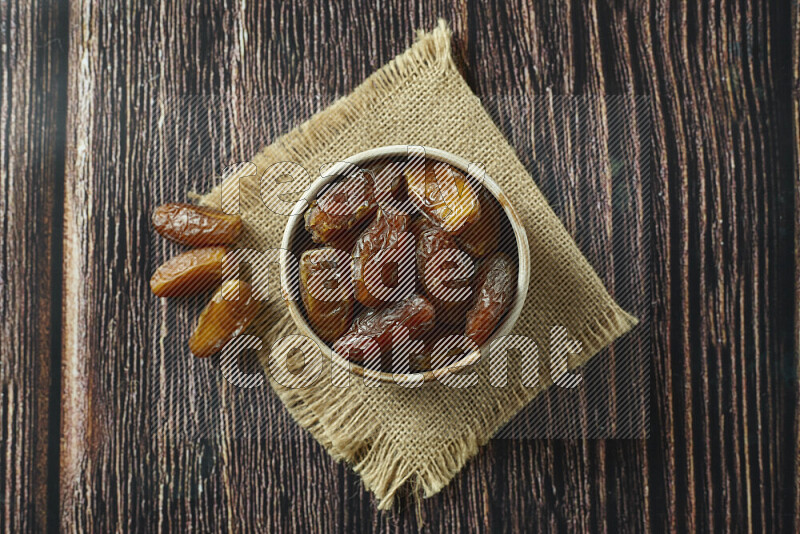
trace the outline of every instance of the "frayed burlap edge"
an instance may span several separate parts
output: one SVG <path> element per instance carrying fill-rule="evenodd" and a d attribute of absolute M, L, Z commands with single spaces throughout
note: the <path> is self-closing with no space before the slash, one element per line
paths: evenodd
<path fill-rule="evenodd" d="M 369 420 L 361 408 L 344 389 L 331 388 L 329 396 L 307 395 L 305 390 L 291 389 L 272 382 L 273 387 L 295 420 L 312 434 L 331 454 L 337 461 L 346 460 L 361 477 L 366 488 L 374 493 L 379 500 L 378 509 L 392 508 L 397 491 L 407 485 L 415 496 L 430 497 L 442 490 L 463 467 L 494 434 L 514 417 L 536 394 L 516 397 L 514 403 L 494 406 L 486 428 L 454 440 L 429 460 L 422 468 L 409 462 L 395 454 L 395 443 Z M 574 337 L 583 344 L 584 363 L 608 345 L 610 341 L 625 334 L 638 323 L 637 319 L 616 306 L 612 306 L 594 322 L 588 325 Z M 546 389 L 552 384 L 546 381 L 540 390 Z M 570 366 L 578 367 L 580 362 Z"/>

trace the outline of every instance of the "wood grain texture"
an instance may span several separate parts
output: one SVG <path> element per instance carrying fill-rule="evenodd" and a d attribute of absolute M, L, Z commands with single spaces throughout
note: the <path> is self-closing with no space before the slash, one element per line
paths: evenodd
<path fill-rule="evenodd" d="M 795 472 L 794 487 L 796 495 L 800 484 L 800 413 L 800 397 L 797 393 L 800 389 L 800 186 L 800 121 L 800 2 L 794 2 L 791 11 L 791 40 L 792 44 L 791 59 L 791 89 L 792 123 L 794 134 L 793 164 L 795 185 L 794 194 L 794 245 L 795 274 L 794 285 L 795 290 L 794 313 L 795 383 L 795 424 L 794 428 L 795 444 Z M 800 507 L 796 507 L 794 511 L 794 531 L 800 530 Z"/>
<path fill-rule="evenodd" d="M 59 6 L 3 5 L 2 179 L 6 217 L 2 225 L 3 339 L 14 339 L 14 347 L 2 349 L 3 418 L 2 525 L 10 530 L 42 526 L 41 511 L 57 502 L 65 531 L 150 530 L 400 530 L 446 528 L 636 531 L 781 531 L 800 524 L 797 502 L 797 382 L 793 317 L 793 203 L 797 160 L 790 142 L 797 117 L 797 72 L 786 68 L 797 33 L 797 4 L 749 0 L 688 2 L 595 0 L 589 2 L 387 3 L 358 5 L 250 2 L 129 4 L 71 0 L 66 61 L 55 46 L 38 48 L 42 36 L 56 31 Z M 470 87 L 483 99 L 499 94 L 645 94 L 652 101 L 650 147 L 653 156 L 655 320 L 650 440 L 644 441 L 494 441 L 441 494 L 422 503 L 418 517 L 409 501 L 396 512 L 380 514 L 352 471 L 334 463 L 309 435 L 298 431 L 277 401 L 262 418 L 271 431 L 252 438 L 237 438 L 235 413 L 247 409 L 246 396 L 223 390 L 222 438 L 180 441 L 152 430 L 159 408 L 151 395 L 161 384 L 151 369 L 166 357 L 143 318 L 154 312 L 147 282 L 151 270 L 148 213 L 156 202 L 184 199 L 186 190 L 203 190 L 208 174 L 156 173 L 159 151 L 178 136 L 160 121 L 169 98 L 189 94 L 217 94 L 223 121 L 199 112 L 182 157 L 189 161 L 194 151 L 244 159 L 262 144 L 341 95 L 411 43 L 414 29 L 433 26 L 438 15 L 451 21 L 456 49 Z M 51 385 L 52 273 L 63 266 L 63 287 L 58 500 L 47 492 L 47 434 Z M 53 217 L 57 210 L 59 142 L 65 154 L 63 262 Z M 285 94 L 298 105 L 263 115 L 249 112 L 249 97 Z M 59 106 L 67 111 L 66 140 L 59 140 Z M 60 101 L 57 75 L 69 70 L 65 99 Z M 201 162 L 211 172 L 224 168 L 224 159 Z M 18 179 L 30 171 L 47 178 L 40 183 Z M 600 154 L 613 142 L 602 135 L 594 149 Z M 595 117 L 609 114 L 598 100 Z M 162 324 L 170 309 L 155 309 Z"/>
<path fill-rule="evenodd" d="M 57 487 L 49 483 L 57 465 L 58 408 L 58 388 L 57 347 L 59 342 L 58 299 L 51 299 L 52 292 L 60 293 L 60 267 L 52 260 L 60 248 L 61 231 L 59 201 L 63 185 L 63 139 L 65 123 L 66 28 L 59 25 L 63 6 L 41 2 L 3 2 L 0 10 L 0 175 L 0 301 L 0 450 L 0 531 L 41 531 L 56 524 Z"/>

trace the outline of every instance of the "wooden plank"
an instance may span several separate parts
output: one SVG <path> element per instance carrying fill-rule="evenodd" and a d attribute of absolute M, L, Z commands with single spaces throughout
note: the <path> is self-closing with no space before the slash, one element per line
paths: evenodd
<path fill-rule="evenodd" d="M 785 526 L 782 508 L 789 505 L 781 491 L 790 470 L 784 459 L 791 436 L 786 425 L 793 412 L 781 399 L 792 390 L 784 375 L 786 360 L 757 355 L 787 354 L 790 328 L 777 311 L 791 306 L 791 299 L 780 289 L 788 280 L 785 258 L 779 251 L 786 237 L 776 229 L 788 214 L 785 197 L 790 186 L 781 176 L 791 168 L 780 142 L 787 123 L 781 118 L 784 94 L 776 68 L 789 56 L 779 37 L 787 6 L 710 2 L 706 5 L 658 10 L 647 18 L 661 30 L 654 40 L 656 58 L 643 73 L 654 67 L 662 88 L 663 122 L 666 141 L 662 150 L 656 137 L 656 153 L 661 185 L 656 187 L 657 239 L 656 274 L 662 300 L 655 313 L 660 314 L 656 359 L 657 422 L 664 445 L 651 449 L 652 465 L 666 463 L 664 486 L 653 480 L 651 494 L 664 492 L 673 504 L 669 527 L 684 530 L 740 527 L 750 530 L 775 530 Z M 669 266 L 668 283 L 658 281 L 660 265 Z"/>
<path fill-rule="evenodd" d="M 795 392 L 800 391 L 800 2 L 793 2 L 791 14 L 791 40 L 792 44 L 791 57 L 791 92 L 792 122 L 794 137 L 794 147 L 793 176 L 795 181 L 794 186 L 794 262 L 795 268 L 794 291 L 794 326 L 795 372 Z M 795 396 L 795 413 L 794 436 L 795 436 L 793 497 L 796 502 L 800 489 L 800 408 L 800 395 Z M 800 531 L 800 507 L 796 506 L 794 510 L 794 531 Z"/>
<path fill-rule="evenodd" d="M 782 489 L 794 486 L 793 380 L 786 378 L 792 355 L 792 303 L 791 234 L 781 230 L 791 216 L 791 158 L 781 147 L 792 126 L 784 109 L 790 93 L 779 72 L 789 55 L 788 4 L 763 5 L 756 1 L 684 3 L 656 0 L 639 4 L 599 0 L 583 4 L 498 2 L 490 6 L 388 2 L 377 11 L 371 4 L 349 9 L 299 3 L 202 4 L 123 7 L 70 2 L 69 106 L 66 169 L 61 480 L 61 526 L 66 530 L 106 531 L 117 526 L 146 530 L 169 526 L 177 529 L 408 530 L 422 523 L 458 529 L 464 527 L 683 531 L 730 528 L 781 530 L 797 517 L 797 504 Z M 208 169 L 222 169 L 225 157 L 242 157 L 353 86 L 410 43 L 413 29 L 432 26 L 437 14 L 451 20 L 467 80 L 479 96 L 604 93 L 649 94 L 655 227 L 652 437 L 648 442 L 498 441 L 485 448 L 442 494 L 421 504 L 418 517 L 410 501 L 391 514 L 379 514 L 351 471 L 333 463 L 311 437 L 297 432 L 282 407 L 272 402 L 262 418 L 272 431 L 254 438 L 237 438 L 235 417 L 222 417 L 222 437 L 198 443 L 152 433 L 151 422 L 163 407 L 152 400 L 161 380 L 150 370 L 169 364 L 142 318 L 154 312 L 147 285 L 151 253 L 147 214 L 153 205 L 205 187 L 204 176 L 151 173 L 159 151 L 176 138 L 159 122 L 166 99 L 186 94 L 218 94 L 225 123 L 200 116 L 181 157 L 188 162 L 197 146 L 209 147 Z M 250 112 L 249 97 L 287 94 L 298 106 L 263 115 Z M 230 415 L 248 408 L 235 391 L 222 391 Z M 593 145 L 579 147 L 603 161 L 607 133 Z M 593 221 L 601 240 L 612 234 L 600 214 Z M 157 310 L 161 326 L 170 310 Z M 593 114 L 607 115 L 600 100 Z M 603 192 L 602 172 L 594 177 Z"/>
<path fill-rule="evenodd" d="M 57 320 L 60 288 L 60 264 L 54 261 L 60 247 L 60 200 L 63 165 L 66 53 L 66 35 L 59 23 L 64 14 L 63 6 L 46 2 L 11 2 L 0 5 L 0 88 L 0 213 L 0 312 L 0 420 L 3 426 L 0 435 L 0 529 L 7 531 L 42 531 L 55 526 L 56 486 L 48 485 L 57 469 L 58 389 L 57 347 L 60 326 Z"/>

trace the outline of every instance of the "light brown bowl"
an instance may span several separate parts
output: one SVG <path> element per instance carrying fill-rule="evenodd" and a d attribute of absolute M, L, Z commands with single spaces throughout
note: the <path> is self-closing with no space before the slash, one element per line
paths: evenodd
<path fill-rule="evenodd" d="M 499 186 L 487 175 L 481 171 L 482 177 L 475 176 L 476 168 L 463 158 L 438 149 L 425 147 L 425 157 L 450 164 L 481 183 L 498 201 L 509 220 L 516 239 L 518 260 L 516 297 L 512 307 L 500 325 L 480 349 L 490 344 L 493 340 L 510 332 L 521 312 L 528 289 L 530 276 L 530 251 L 526 232 L 517 213 Z M 326 170 L 325 175 L 315 180 L 297 203 L 287 223 L 281 246 L 280 267 L 281 285 L 286 288 L 291 287 L 288 278 L 288 255 L 293 249 L 294 239 L 298 231 L 304 231 L 304 212 L 320 190 L 336 178 L 350 165 L 363 166 L 370 161 L 387 158 L 407 156 L 409 147 L 404 144 L 377 148 L 356 154 Z M 333 362 L 357 375 L 384 382 L 405 383 L 427 382 L 474 364 L 480 357 L 480 350 L 467 354 L 461 359 L 447 366 L 420 373 L 389 373 L 367 368 L 337 355 L 327 343 L 320 339 L 306 320 L 299 301 L 286 299 L 290 314 L 302 334 L 312 339 Z"/>

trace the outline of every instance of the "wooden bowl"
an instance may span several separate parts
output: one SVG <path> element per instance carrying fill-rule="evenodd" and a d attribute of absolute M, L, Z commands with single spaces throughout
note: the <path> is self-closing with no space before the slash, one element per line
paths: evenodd
<path fill-rule="evenodd" d="M 480 357 L 480 350 L 489 345 L 493 340 L 510 332 L 521 312 L 528 289 L 530 276 L 530 251 L 526 232 L 517 213 L 500 187 L 481 170 L 482 178 L 475 175 L 478 169 L 463 158 L 438 149 L 424 147 L 426 158 L 440 161 L 451 165 L 481 183 L 497 200 L 507 216 L 516 239 L 518 263 L 516 296 L 513 305 L 502 322 L 482 347 L 448 366 L 419 373 L 391 373 L 367 368 L 337 355 L 328 344 L 319 338 L 306 319 L 302 308 L 302 301 L 286 299 L 291 316 L 301 333 L 314 341 L 335 364 L 343 367 L 356 375 L 383 382 L 412 384 L 432 381 L 442 376 L 462 369 L 477 362 Z M 304 213 L 321 189 L 334 180 L 350 165 L 363 166 L 371 161 L 394 157 L 408 156 L 409 147 L 404 145 L 382 147 L 362 152 L 350 157 L 326 170 L 325 175 L 315 180 L 297 203 L 286 225 L 281 244 L 280 267 L 281 284 L 284 288 L 293 287 L 289 278 L 288 255 L 292 250 L 298 232 L 305 232 Z"/>

